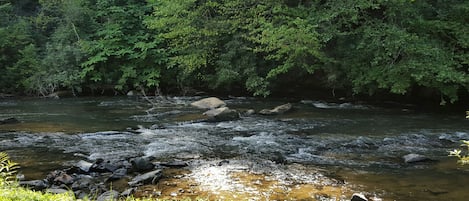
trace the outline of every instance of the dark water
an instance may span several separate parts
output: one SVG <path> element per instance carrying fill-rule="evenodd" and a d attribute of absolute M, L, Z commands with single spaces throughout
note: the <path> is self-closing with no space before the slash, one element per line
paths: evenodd
<path fill-rule="evenodd" d="M 245 116 L 237 121 L 214 123 L 193 123 L 189 120 L 198 119 L 201 111 L 190 107 L 189 103 L 198 98 L 171 98 L 159 99 L 153 109 L 144 101 L 133 98 L 77 98 L 57 100 L 44 100 L 38 99 L 20 100 L 8 99 L 0 100 L 0 118 L 14 117 L 20 120 L 21 124 L 9 125 L 0 125 L 0 151 L 7 151 L 15 161 L 21 163 L 23 173 L 29 178 L 40 178 L 49 171 L 64 166 L 70 165 L 81 159 L 92 160 L 102 158 L 113 160 L 143 155 L 155 157 L 159 160 L 216 161 L 224 159 L 264 163 L 269 160 L 278 165 L 278 171 L 295 163 L 306 169 L 322 168 L 324 174 L 332 178 L 344 181 L 346 185 L 355 191 L 368 193 L 385 200 L 467 200 L 469 196 L 466 186 L 469 182 L 469 166 L 459 166 L 454 158 L 447 157 L 448 151 L 459 147 L 461 139 L 469 139 L 469 122 L 464 117 L 464 110 L 459 114 L 441 114 L 429 112 L 413 111 L 412 107 L 404 106 L 389 108 L 366 105 L 336 104 L 313 101 L 292 102 L 295 110 L 289 113 L 277 116 Z M 234 98 L 226 100 L 229 107 L 240 110 L 270 108 L 287 101 L 263 101 L 246 98 Z M 432 158 L 434 162 L 411 165 L 403 163 L 402 156 L 411 153 L 423 154 Z M 284 171 L 293 171 L 302 176 L 310 174 L 300 169 L 289 168 Z"/>

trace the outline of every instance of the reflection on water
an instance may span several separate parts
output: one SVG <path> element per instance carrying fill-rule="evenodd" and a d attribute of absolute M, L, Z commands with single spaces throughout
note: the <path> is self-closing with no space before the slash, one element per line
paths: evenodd
<path fill-rule="evenodd" d="M 294 111 L 283 115 L 275 116 L 244 116 L 238 121 L 214 123 L 193 123 L 203 113 L 188 106 L 195 98 L 176 98 L 163 98 L 152 108 L 147 104 L 134 98 L 115 98 L 47 100 L 12 100 L 0 101 L 0 118 L 14 117 L 20 120 L 20 124 L 0 125 L 0 151 L 7 151 L 14 159 L 22 164 L 22 170 L 28 178 L 40 178 L 52 169 L 72 164 L 81 159 L 94 160 L 100 158 L 115 160 L 143 155 L 156 157 L 160 161 L 179 159 L 191 162 L 190 170 L 182 176 L 193 186 L 197 184 L 198 195 L 218 194 L 218 198 L 235 195 L 261 199 L 328 199 L 318 196 L 327 194 L 330 200 L 347 200 L 354 191 L 368 192 L 369 197 L 377 196 L 387 200 L 464 200 L 469 194 L 464 187 L 469 181 L 468 168 L 458 166 L 454 159 L 447 157 L 447 151 L 458 147 L 461 139 L 469 139 L 469 124 L 462 115 L 438 114 L 411 112 L 407 110 L 383 108 L 373 106 L 346 104 L 329 104 L 324 102 L 306 101 L 294 103 Z M 263 102 L 252 99 L 230 99 L 227 106 L 240 110 L 269 108 L 284 103 L 276 101 Z M 417 165 L 404 164 L 401 157 L 409 153 L 415 153 L 429 156 L 436 161 Z M 219 160 L 226 160 L 230 162 L 221 166 L 215 165 Z M 180 187 L 187 193 L 191 188 Z M 159 190 L 166 192 L 174 191 L 165 188 Z"/>

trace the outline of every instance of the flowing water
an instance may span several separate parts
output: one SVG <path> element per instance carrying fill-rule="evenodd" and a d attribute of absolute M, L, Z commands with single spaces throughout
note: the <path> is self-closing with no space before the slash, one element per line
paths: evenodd
<path fill-rule="evenodd" d="M 265 200 L 348 200 L 353 192 L 362 192 L 378 200 L 467 200 L 469 196 L 466 186 L 469 182 L 469 166 L 458 165 L 455 158 L 448 157 L 448 151 L 459 147 L 461 139 L 469 139 L 469 122 L 464 119 L 464 114 L 444 114 L 416 111 L 411 106 L 385 107 L 350 104 L 338 104 L 315 101 L 293 101 L 294 111 L 279 116 L 243 116 L 240 120 L 215 123 L 201 123 L 193 120 L 200 118 L 201 111 L 188 106 L 198 97 L 179 97 L 155 99 L 156 104 L 152 109 L 146 102 L 135 98 L 122 97 L 118 98 L 76 98 L 56 100 L 30 99 L 0 99 L 0 119 L 14 117 L 20 120 L 20 124 L 0 125 L 0 151 L 5 151 L 22 166 L 21 170 L 28 179 L 43 178 L 49 171 L 73 164 L 82 159 L 90 161 L 100 158 L 112 161 L 137 156 L 153 156 L 159 161 L 184 160 L 190 163 L 189 169 L 178 173 L 180 180 L 165 180 L 170 187 L 172 181 L 181 190 L 185 184 L 188 189 L 198 185 L 199 196 L 218 199 Z M 256 110 L 275 107 L 288 100 L 261 100 L 246 98 L 231 98 L 226 101 L 229 107 L 242 111 L 252 108 Z M 405 164 L 401 157 L 410 153 L 426 155 L 435 161 L 416 164 Z"/>

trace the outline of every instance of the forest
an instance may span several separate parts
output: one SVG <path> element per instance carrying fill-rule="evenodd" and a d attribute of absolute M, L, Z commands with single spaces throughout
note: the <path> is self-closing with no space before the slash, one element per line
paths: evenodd
<path fill-rule="evenodd" d="M 329 0 L 271 0 L 267 1 L 243 0 L 0 0 L 0 93 L 45 96 L 59 90 L 67 90 L 77 94 L 103 93 L 107 90 L 117 94 L 124 94 L 130 90 L 145 91 L 150 94 L 187 94 L 191 89 L 215 93 L 252 95 L 261 97 L 290 95 L 307 95 L 322 91 L 336 97 L 393 95 L 399 97 L 431 97 L 441 104 L 467 100 L 469 88 L 469 0 L 361 0 L 351 1 Z"/>

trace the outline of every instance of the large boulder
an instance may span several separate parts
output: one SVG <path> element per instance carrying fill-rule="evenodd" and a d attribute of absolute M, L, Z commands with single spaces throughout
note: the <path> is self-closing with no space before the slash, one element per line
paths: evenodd
<path fill-rule="evenodd" d="M 192 101 L 191 106 L 193 106 L 200 109 L 213 109 L 226 106 L 226 103 L 223 101 L 215 97 L 211 97 L 209 98 L 205 98 L 198 101 L 193 102 Z"/>
<path fill-rule="evenodd" d="M 292 109 L 292 105 L 289 103 L 288 103 L 276 107 L 272 109 L 264 109 L 259 112 L 259 114 L 266 115 L 273 115 L 282 114 L 291 110 Z"/>
<path fill-rule="evenodd" d="M 203 115 L 207 116 L 208 117 L 207 121 L 213 122 L 228 121 L 236 120 L 240 118 L 239 113 L 235 110 L 230 109 L 227 107 L 220 107 L 222 108 L 212 109 L 203 113 Z"/>

